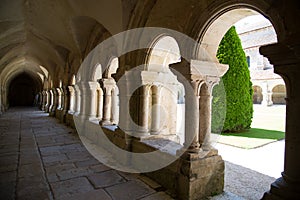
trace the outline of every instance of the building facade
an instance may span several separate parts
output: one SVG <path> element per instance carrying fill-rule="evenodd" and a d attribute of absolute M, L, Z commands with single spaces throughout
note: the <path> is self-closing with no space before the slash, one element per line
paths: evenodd
<path fill-rule="evenodd" d="M 272 65 L 267 58 L 260 54 L 259 49 L 262 46 L 275 43 L 277 42 L 277 37 L 276 32 L 271 23 L 264 17 L 260 15 L 256 15 L 247 17 L 235 24 L 238 33 L 242 43 L 243 48 L 245 52 L 250 72 L 252 84 L 253 84 L 253 103 L 257 104 L 261 104 L 266 106 L 270 106 L 274 104 L 285 104 L 286 91 L 284 81 L 279 75 L 274 73 L 274 69 Z"/>

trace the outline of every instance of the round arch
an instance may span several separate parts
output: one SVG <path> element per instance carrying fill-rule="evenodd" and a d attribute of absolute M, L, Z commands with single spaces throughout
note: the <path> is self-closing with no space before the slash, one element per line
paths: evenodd
<path fill-rule="evenodd" d="M 5 83 L 6 91 L 6 107 L 11 106 L 31 106 L 34 104 L 36 95 L 41 91 L 42 87 L 42 81 L 38 75 L 32 72 L 28 71 L 20 71 L 20 70 L 11 75 Z"/>
<path fill-rule="evenodd" d="M 273 104 L 286 104 L 285 97 L 286 99 L 286 89 L 285 85 L 281 84 L 274 86 L 272 90 L 272 100 Z"/>
<path fill-rule="evenodd" d="M 162 35 L 157 38 L 154 41 L 148 51 L 146 59 L 146 70 L 149 71 L 165 71 L 170 68 L 167 65 L 177 63 L 181 61 L 181 55 L 179 46 L 175 38 L 172 37 L 168 35 Z"/>
<path fill-rule="evenodd" d="M 205 27 L 205 29 L 199 32 L 198 36 L 199 45 L 196 47 L 194 55 L 195 55 L 196 59 L 201 60 L 207 61 L 218 62 L 216 57 L 218 46 L 228 29 L 232 26 L 237 22 L 243 18 L 255 15 L 261 15 L 265 16 L 263 13 L 254 8 L 246 5 L 242 7 L 233 6 L 229 8 L 225 8 L 217 13 L 213 18 L 209 20 L 209 23 Z M 276 33 L 277 33 L 276 29 L 271 20 L 271 22 L 275 29 Z"/>
<path fill-rule="evenodd" d="M 166 34 L 160 34 L 152 40 L 148 49 L 145 59 L 145 64 L 143 69 L 142 76 L 145 76 L 146 83 L 149 85 L 147 93 L 149 97 L 149 120 L 150 132 L 155 134 L 155 132 L 167 135 L 176 133 L 178 141 L 183 144 L 184 140 L 184 125 L 183 115 L 185 106 L 184 94 L 185 96 L 184 86 L 177 79 L 176 75 L 170 70 L 169 65 L 181 62 L 180 44 L 176 41 L 180 38 L 164 33 Z M 153 78 L 155 79 L 147 78 L 152 75 L 157 74 L 162 78 Z M 168 113 L 168 118 L 166 113 Z"/>

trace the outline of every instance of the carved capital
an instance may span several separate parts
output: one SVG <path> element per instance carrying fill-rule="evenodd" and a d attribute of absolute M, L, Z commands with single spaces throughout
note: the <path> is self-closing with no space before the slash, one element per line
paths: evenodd
<path fill-rule="evenodd" d="M 279 74 L 280 74 L 280 69 L 277 70 L 276 67 L 279 66 L 298 65 L 299 65 L 300 61 L 300 46 L 298 45 L 289 45 L 281 43 L 275 43 L 277 44 L 272 44 L 260 47 L 260 53 L 269 59 L 270 63 L 274 65 Z"/>

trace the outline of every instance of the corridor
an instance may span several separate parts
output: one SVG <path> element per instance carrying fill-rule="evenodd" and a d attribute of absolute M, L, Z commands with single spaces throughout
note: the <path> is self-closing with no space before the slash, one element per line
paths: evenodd
<path fill-rule="evenodd" d="M 82 199 L 121 200 L 131 200 L 135 199 L 146 200 L 165 200 L 172 199 L 159 184 L 142 175 L 124 173 L 113 170 L 100 163 L 92 157 L 82 144 L 74 130 L 62 124 L 58 123 L 58 120 L 49 116 L 49 114 L 32 107 L 28 108 L 12 108 L 0 117 L 0 193 L 1 199 L 28 199 L 32 200 L 39 199 Z M 270 177 L 227 161 L 225 173 L 225 193 L 213 198 L 214 200 L 221 199 L 259 199 L 268 188 L 270 183 L 275 179 Z"/>
<path fill-rule="evenodd" d="M 118 199 L 127 200 L 140 199 L 144 200 L 157 199 L 171 199 L 163 190 L 161 186 L 154 182 L 144 176 L 124 173 L 113 170 L 100 163 L 91 156 L 82 144 L 74 130 L 60 123 L 54 118 L 48 117 L 49 114 L 32 107 L 33 108 L 12 108 L 0 117 L 0 197 L 5 200 L 14 199 L 28 199 L 32 200 L 51 199 L 99 199 L 103 200 Z"/>

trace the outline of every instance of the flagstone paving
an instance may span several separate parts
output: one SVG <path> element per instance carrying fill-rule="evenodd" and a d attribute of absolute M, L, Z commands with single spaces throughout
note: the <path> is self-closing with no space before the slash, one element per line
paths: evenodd
<path fill-rule="evenodd" d="M 60 123 L 55 119 L 50 117 L 46 114 L 33 108 L 12 108 L 0 118 L 0 185 L 1 189 L 0 194 L 0 199 L 40 199 L 94 199 L 104 200 L 119 199 L 125 200 L 140 199 L 173 199 L 161 189 L 161 185 L 157 184 L 148 185 L 142 181 L 148 179 L 142 175 L 134 174 L 128 174 L 111 169 L 102 164 L 91 156 L 72 129 Z"/>
<path fill-rule="evenodd" d="M 157 183 L 142 175 L 125 173 L 111 169 L 92 157 L 82 144 L 78 136 L 74 130 L 58 122 L 55 118 L 49 117 L 47 113 L 40 111 L 35 108 L 12 108 L 7 112 L 0 116 L 0 199 L 10 200 L 11 199 L 23 199 L 36 200 L 45 199 L 106 200 L 132 200 L 136 199 L 143 200 L 165 200 L 172 199 L 168 194 L 168 192 Z M 221 195 L 211 198 L 215 200 L 224 199 L 257 199 L 261 197 L 264 191 L 268 190 L 270 183 L 275 179 L 268 176 L 226 161 L 225 182 L 225 192 Z"/>

